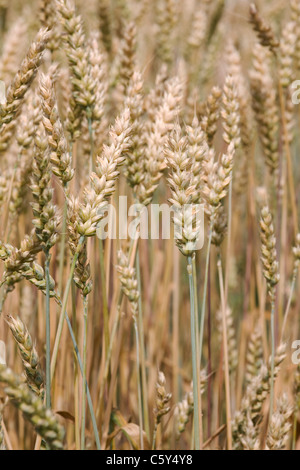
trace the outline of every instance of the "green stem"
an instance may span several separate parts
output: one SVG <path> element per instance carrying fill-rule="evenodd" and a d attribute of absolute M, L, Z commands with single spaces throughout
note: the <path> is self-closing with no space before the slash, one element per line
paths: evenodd
<path fill-rule="evenodd" d="M 90 412 L 92 423 L 95 438 L 97 449 L 97 450 L 101 450 L 101 446 L 100 441 L 97 425 L 95 414 L 93 408 L 93 406 L 90 391 L 87 383 L 86 381 L 87 400 Z M 83 377 L 83 365 L 74 333 L 67 313 L 66 310 L 64 314 L 67 324 L 69 330 L 73 345 L 76 355 L 81 374 Z"/>
<path fill-rule="evenodd" d="M 0 317 L 3 310 L 4 303 L 7 297 L 8 292 L 7 287 L 5 283 L 1 283 L 0 292 Z"/>
<path fill-rule="evenodd" d="M 155 419 L 155 423 L 153 433 L 152 446 L 152 450 L 155 450 L 156 448 L 156 441 L 158 425 L 157 419 Z"/>
<path fill-rule="evenodd" d="M 46 290 L 46 407 L 50 409 L 51 407 L 51 356 L 50 323 L 50 262 L 51 256 L 48 249 L 45 249 L 45 254 L 46 258 L 45 263 L 45 268 Z"/>
<path fill-rule="evenodd" d="M 63 287 L 63 280 L 64 262 L 65 248 L 66 236 L 67 214 L 67 200 L 65 200 L 64 205 L 63 215 L 62 226 L 62 231 L 60 244 L 59 261 L 59 270 L 58 287 L 58 291 L 60 295 L 61 295 Z"/>
<path fill-rule="evenodd" d="M 227 322 L 226 321 L 226 304 L 224 284 L 223 279 L 221 256 L 219 252 L 217 266 L 219 278 L 220 289 L 221 305 L 222 315 L 223 345 L 224 361 L 225 383 L 226 407 L 226 415 L 227 449 L 232 451 L 232 441 L 231 418 L 231 405 L 230 382 L 229 357 L 228 350 Z"/>
<path fill-rule="evenodd" d="M 76 450 L 80 450 L 80 426 L 79 411 L 78 376 L 78 367 L 77 360 L 75 360 L 74 363 L 74 407 L 75 413 L 74 411 L 75 423 L 75 436 Z M 71 290 L 72 304 L 72 320 L 74 327 L 74 335 L 77 335 L 76 324 L 76 293 L 75 284 L 76 283 L 72 282 Z M 76 355 L 74 353 L 75 359 L 76 359 Z"/>
<path fill-rule="evenodd" d="M 297 277 L 297 272 L 295 272 L 293 276 L 293 278 L 290 293 L 288 300 L 287 306 L 285 312 L 283 323 L 282 327 L 281 340 L 283 340 L 285 330 L 287 323 L 288 316 L 292 300 L 295 288 Z"/>
<path fill-rule="evenodd" d="M 199 352 L 200 358 L 200 366 L 201 368 L 202 356 L 203 345 L 204 333 L 205 320 L 206 306 L 207 289 L 208 283 L 208 274 L 209 268 L 210 254 L 212 239 L 212 227 L 213 223 L 211 222 L 209 233 L 208 245 L 207 250 L 206 259 L 205 272 L 204 287 L 203 292 L 202 307 L 201 311 L 200 328 Z"/>
<path fill-rule="evenodd" d="M 104 391 L 106 381 L 108 376 L 111 357 L 114 344 L 114 341 L 117 331 L 121 315 L 121 306 L 123 298 L 123 292 L 121 291 L 119 295 L 118 303 L 117 308 L 117 314 L 115 319 L 110 337 L 110 342 L 105 362 L 103 378 L 102 378 L 100 386 L 99 399 L 98 405 L 96 413 L 97 417 L 99 417 Z"/>
<path fill-rule="evenodd" d="M 272 414 L 273 414 L 274 400 L 274 381 L 275 359 L 275 301 L 276 300 L 272 299 L 271 312 L 271 376 L 270 397 L 270 402 L 269 419 L 269 423 L 271 422 Z"/>
<path fill-rule="evenodd" d="M 197 294 L 198 290 L 197 281 L 196 258 L 195 254 L 192 258 L 192 267 L 193 283 L 193 287 L 195 295 L 195 325 L 196 347 L 196 355 L 198 367 L 197 369 L 198 375 L 199 390 L 197 391 L 198 395 L 199 411 L 200 445 L 200 448 L 202 448 L 203 442 L 203 432 L 202 411 L 202 407 L 201 384 L 201 373 L 200 348 L 198 339 L 199 329 L 199 317 L 198 298 Z"/>
<path fill-rule="evenodd" d="M 81 432 L 81 450 L 85 450 L 85 437 L 86 415 L 86 386 L 87 378 L 86 380 L 87 372 L 87 331 L 88 309 L 88 299 L 85 295 L 83 299 L 84 309 L 84 318 L 83 341 L 83 366 L 82 389 L 82 409 Z"/>
<path fill-rule="evenodd" d="M 53 380 L 54 375 L 55 371 L 59 346 L 62 334 L 65 314 L 66 308 L 67 308 L 68 298 L 71 286 L 76 265 L 79 256 L 80 250 L 84 242 L 85 236 L 81 236 L 77 249 L 72 261 L 70 273 L 66 286 L 62 303 L 62 306 L 58 326 L 52 355 L 51 364 L 51 380 Z"/>
<path fill-rule="evenodd" d="M 140 292 L 138 303 L 138 328 L 140 343 L 141 374 L 142 382 L 142 390 L 143 410 L 143 414 L 145 430 L 147 436 L 150 440 L 150 426 L 149 422 L 148 401 L 148 392 L 146 371 L 145 354 L 144 330 L 143 319 L 142 303 L 141 292 L 141 278 L 139 256 L 139 248 L 137 248 L 136 261 L 136 272 L 139 294 Z"/>
<path fill-rule="evenodd" d="M 114 341 L 117 331 L 121 315 L 121 307 L 123 299 L 123 292 L 120 285 L 119 288 L 117 298 L 117 309 L 116 316 L 110 336 L 109 346 L 107 355 L 105 359 L 104 373 L 100 384 L 99 399 L 96 413 L 97 419 L 99 416 L 104 392 L 105 384 L 107 380 L 109 369 L 112 352 L 114 344 Z M 135 260 L 136 255 L 134 252 L 135 240 L 133 239 L 130 246 L 129 253 L 129 261 L 133 256 Z"/>
<path fill-rule="evenodd" d="M 199 407 L 201 398 L 200 393 L 200 361 L 199 354 L 197 354 L 198 349 L 197 344 L 198 340 L 197 321 L 198 312 L 197 311 L 197 292 L 194 287 L 196 282 L 194 278 L 193 263 L 192 257 L 189 256 L 188 259 L 188 268 L 187 266 L 189 280 L 190 296 L 190 310 L 191 332 L 192 356 L 193 382 L 194 411 L 194 423 L 195 445 L 195 450 L 200 450 L 201 446 L 201 435 L 202 433 L 200 425 L 201 418 L 200 415 L 200 409 Z"/>
<path fill-rule="evenodd" d="M 101 283 L 102 291 L 103 316 L 104 330 L 105 353 L 105 357 L 107 357 L 108 353 L 110 340 L 109 323 L 109 319 L 108 306 L 106 290 L 106 279 L 104 263 L 103 248 L 103 242 L 100 238 L 99 241 L 99 246 L 100 268 Z"/>
<path fill-rule="evenodd" d="M 137 374 L 138 396 L 138 400 L 139 422 L 139 428 L 140 446 L 140 450 L 143 450 L 143 421 L 142 400 L 141 382 L 140 373 L 140 359 L 139 348 L 140 344 L 139 339 L 139 335 L 137 321 L 136 316 L 134 316 L 134 325 L 136 344 L 136 368 Z"/>

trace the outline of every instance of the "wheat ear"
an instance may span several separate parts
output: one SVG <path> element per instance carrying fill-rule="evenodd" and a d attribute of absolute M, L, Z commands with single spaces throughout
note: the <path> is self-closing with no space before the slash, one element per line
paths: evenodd
<path fill-rule="evenodd" d="M 166 392 L 166 380 L 165 376 L 163 372 L 159 371 L 157 380 L 156 385 L 156 393 L 154 413 L 155 420 L 153 436 L 152 449 L 155 449 L 156 445 L 156 439 L 158 426 L 160 423 L 163 416 L 170 412 L 170 408 L 169 403 L 172 397 L 172 394 Z"/>
<path fill-rule="evenodd" d="M 0 365 L 0 380 L 5 386 L 5 392 L 12 401 L 15 407 L 22 411 L 24 418 L 32 424 L 38 433 L 45 441 L 50 450 L 62 450 L 63 448 L 64 431 L 62 427 L 58 422 L 50 410 L 46 409 L 41 399 L 31 392 L 27 385 L 22 382 L 21 378 L 10 369 L 5 366 Z"/>
<path fill-rule="evenodd" d="M 262 46 L 268 47 L 273 53 L 277 53 L 276 52 L 277 47 L 278 49 L 279 43 L 270 25 L 268 25 L 264 19 L 260 14 L 255 4 L 251 2 L 250 7 L 250 22 L 252 23 L 253 27 L 256 32 L 260 42 Z"/>
<path fill-rule="evenodd" d="M 39 357 L 35 348 L 31 337 L 27 328 L 20 318 L 15 319 L 11 316 L 8 316 L 7 321 L 14 338 L 18 347 L 22 361 L 28 385 L 31 390 L 37 395 L 42 397 L 44 388 L 44 378 L 41 369 Z"/>

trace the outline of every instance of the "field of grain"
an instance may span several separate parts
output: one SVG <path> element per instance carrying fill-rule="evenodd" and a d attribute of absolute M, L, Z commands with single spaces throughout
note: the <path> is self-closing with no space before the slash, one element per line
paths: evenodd
<path fill-rule="evenodd" d="M 300 0 L 145 0 L 0 0 L 0 450 L 300 450 L 300 276 L 300 208 Z"/>

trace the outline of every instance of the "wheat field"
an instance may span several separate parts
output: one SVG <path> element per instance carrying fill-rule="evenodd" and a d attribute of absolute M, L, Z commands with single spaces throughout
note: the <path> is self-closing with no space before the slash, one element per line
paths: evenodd
<path fill-rule="evenodd" d="M 300 131 L 300 0 L 169 0 L 0 0 L 0 450 L 300 450 L 300 278 L 299 171 Z"/>

